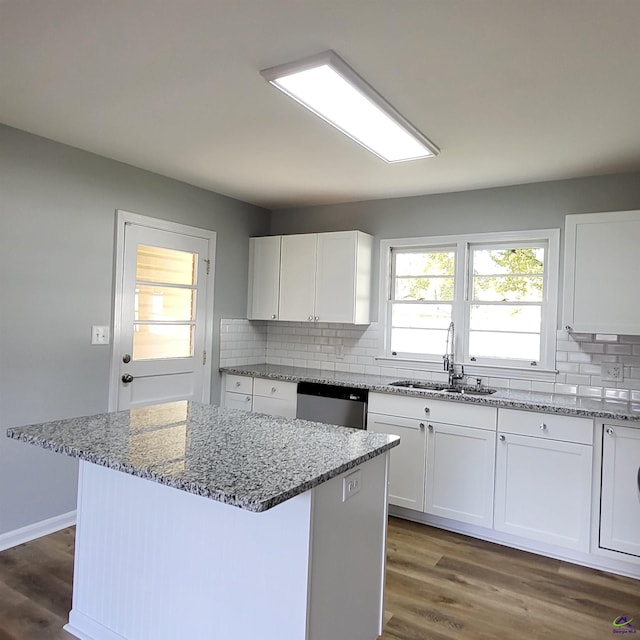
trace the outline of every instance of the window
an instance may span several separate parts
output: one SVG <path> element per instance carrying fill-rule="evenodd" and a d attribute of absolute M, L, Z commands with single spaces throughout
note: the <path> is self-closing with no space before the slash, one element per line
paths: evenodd
<path fill-rule="evenodd" d="M 396 354 L 427 353 L 437 353 L 446 338 L 446 331 L 452 319 L 455 277 L 455 248 L 443 248 L 441 249 L 393 250 L 392 271 L 392 299 L 390 340 L 391 350 Z"/>
<path fill-rule="evenodd" d="M 554 368 L 559 238 L 559 230 L 534 231 L 394 240 L 384 240 L 381 244 L 382 268 L 381 317 L 384 321 L 381 356 L 399 362 L 424 363 L 424 368 L 438 370 L 442 367 L 442 357 L 446 350 L 447 330 L 453 320 L 456 328 L 455 362 L 479 369 L 486 367 L 547 371 Z"/>

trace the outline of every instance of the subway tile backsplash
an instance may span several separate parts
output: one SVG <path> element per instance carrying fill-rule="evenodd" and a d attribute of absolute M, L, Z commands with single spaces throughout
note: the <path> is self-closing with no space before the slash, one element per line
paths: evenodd
<path fill-rule="evenodd" d="M 439 380 L 444 374 L 381 366 L 376 360 L 379 327 L 377 323 L 361 326 L 347 324 L 323 323 L 250 321 L 243 319 L 223 319 L 221 323 L 220 346 L 220 367 L 268 363 L 336 371 L 400 377 Z M 557 331 L 556 383 L 498 378 L 489 378 L 488 383 L 495 387 L 577 395 L 595 398 L 640 401 L 640 336 L 618 336 L 616 342 L 599 342 L 593 334 L 570 334 L 565 331 Z M 601 380 L 601 367 L 602 363 L 619 363 L 623 368 L 623 380 L 614 382 Z"/>

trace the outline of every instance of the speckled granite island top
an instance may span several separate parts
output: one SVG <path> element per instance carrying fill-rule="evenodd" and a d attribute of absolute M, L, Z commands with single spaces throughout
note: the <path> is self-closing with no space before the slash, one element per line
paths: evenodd
<path fill-rule="evenodd" d="M 499 389 L 495 394 L 478 396 L 472 395 L 449 394 L 443 392 L 390 386 L 390 383 L 401 378 L 401 376 L 394 377 L 338 372 L 280 365 L 258 364 L 233 367 L 224 367 L 219 370 L 226 373 L 295 382 L 304 381 L 355 387 L 377 392 L 411 396 L 419 396 L 455 402 L 464 402 L 492 406 L 550 413 L 635 422 L 640 423 L 640 403 L 599 399 L 568 395 Z"/>
<path fill-rule="evenodd" d="M 184 401 L 8 429 L 7 436 L 12 438 L 251 511 L 265 511 L 332 478 L 398 445 L 399 437 L 293 419 L 275 417 Z"/>

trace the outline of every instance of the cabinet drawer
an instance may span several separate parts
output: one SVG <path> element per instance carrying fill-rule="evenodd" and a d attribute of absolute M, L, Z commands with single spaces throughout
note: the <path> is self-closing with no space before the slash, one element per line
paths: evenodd
<path fill-rule="evenodd" d="M 291 401 L 295 401 L 297 392 L 297 383 L 288 382 L 269 379 L 255 378 L 253 388 L 254 395 L 272 398 L 276 398 Z"/>
<path fill-rule="evenodd" d="M 247 394 L 230 392 L 225 392 L 224 397 L 224 405 L 226 408 L 239 409 L 249 411 L 252 409 L 252 398 L 251 394 Z"/>
<path fill-rule="evenodd" d="M 496 429 L 496 408 L 468 403 L 452 401 L 436 400 L 429 398 L 376 393 L 371 393 L 369 397 L 369 411 L 379 413 L 417 419 L 425 419 L 443 423 L 492 429 Z"/>
<path fill-rule="evenodd" d="M 586 418 L 508 409 L 498 409 L 498 425 L 499 431 L 509 433 L 591 445 L 593 441 L 593 420 Z"/>
<path fill-rule="evenodd" d="M 252 394 L 253 384 L 253 378 L 245 376 L 230 374 L 226 374 L 225 390 L 229 392 L 248 394 Z"/>

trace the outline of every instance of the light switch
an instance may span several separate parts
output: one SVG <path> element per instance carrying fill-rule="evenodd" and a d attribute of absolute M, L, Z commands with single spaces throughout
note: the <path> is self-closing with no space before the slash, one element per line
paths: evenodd
<path fill-rule="evenodd" d="M 91 345 L 108 345 L 109 343 L 110 335 L 109 326 L 103 326 L 93 325 L 91 332 Z"/>

